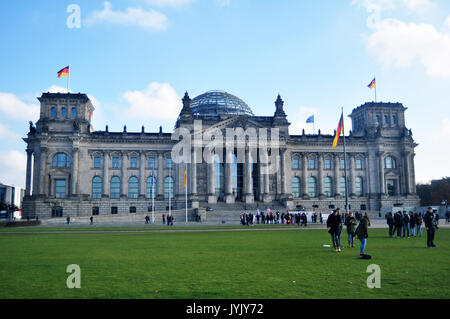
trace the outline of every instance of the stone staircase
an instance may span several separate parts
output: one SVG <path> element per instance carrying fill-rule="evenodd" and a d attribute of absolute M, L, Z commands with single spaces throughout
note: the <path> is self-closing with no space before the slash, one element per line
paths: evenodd
<path fill-rule="evenodd" d="M 199 210 L 204 211 L 208 207 L 212 209 L 212 211 L 206 211 L 206 222 L 211 223 L 221 223 L 223 219 L 227 223 L 239 223 L 240 219 L 240 215 L 244 209 L 248 213 L 256 214 L 256 211 L 259 207 L 260 211 L 264 211 L 268 208 L 267 207 L 274 211 L 280 211 L 280 213 L 284 212 L 285 208 L 281 204 L 277 204 L 271 203 L 269 206 L 265 203 L 261 203 L 257 202 L 252 204 L 239 203 L 229 204 L 224 203 L 210 204 L 201 204 Z"/>

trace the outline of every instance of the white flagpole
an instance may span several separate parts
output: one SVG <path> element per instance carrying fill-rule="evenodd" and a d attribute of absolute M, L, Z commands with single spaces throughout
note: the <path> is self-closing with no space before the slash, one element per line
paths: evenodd
<path fill-rule="evenodd" d="M 186 224 L 188 221 L 188 217 L 187 200 L 187 163 L 186 165 L 186 176 L 185 181 L 186 179 L 185 188 L 185 208 L 186 220 Z"/>
<path fill-rule="evenodd" d="M 68 67 L 69 68 L 68 77 L 67 89 L 67 93 L 69 93 L 70 87 L 70 74 L 71 72 L 70 67 L 70 63 Z"/>
<path fill-rule="evenodd" d="M 152 169 L 152 223 L 156 222 L 155 221 L 154 210 L 154 169 Z M 154 166 L 154 163 L 153 164 Z"/>

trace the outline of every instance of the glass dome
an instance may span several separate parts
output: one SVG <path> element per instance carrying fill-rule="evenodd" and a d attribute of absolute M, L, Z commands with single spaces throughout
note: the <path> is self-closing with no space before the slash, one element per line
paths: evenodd
<path fill-rule="evenodd" d="M 243 101 L 237 97 L 233 95 L 223 91 L 213 90 L 215 91 L 209 91 L 194 98 L 191 102 L 191 107 L 194 115 L 197 115 L 205 117 L 216 117 L 220 115 L 245 115 L 252 116 L 254 115 L 252 111 L 248 105 Z"/>

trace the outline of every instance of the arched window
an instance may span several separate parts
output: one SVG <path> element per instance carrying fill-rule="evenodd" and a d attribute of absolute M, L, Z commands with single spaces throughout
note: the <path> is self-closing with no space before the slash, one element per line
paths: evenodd
<path fill-rule="evenodd" d="M 66 107 L 62 107 L 61 110 L 61 116 L 64 118 L 68 117 L 67 116 L 67 111 Z"/>
<path fill-rule="evenodd" d="M 71 107 L 71 116 L 72 118 L 76 118 L 77 116 L 77 108 L 73 107 L 72 109 Z"/>
<path fill-rule="evenodd" d="M 324 178 L 324 195 L 328 197 L 331 197 L 332 195 L 332 181 L 331 177 L 328 176 Z"/>
<path fill-rule="evenodd" d="M 396 168 L 396 161 L 393 157 L 389 156 L 385 158 L 385 168 L 390 169 Z"/>
<path fill-rule="evenodd" d="M 56 107 L 51 107 L 51 111 L 50 114 L 52 118 L 53 116 L 53 118 L 57 116 L 57 114 Z"/>
<path fill-rule="evenodd" d="M 173 185 L 174 181 L 172 177 L 166 177 L 164 180 L 164 198 L 167 199 L 168 199 L 170 195 L 171 200 L 174 196 L 173 191 Z"/>
<path fill-rule="evenodd" d="M 358 196 L 362 196 L 363 194 L 363 178 L 359 176 L 355 178 L 355 194 Z"/>
<path fill-rule="evenodd" d="M 102 178 L 98 176 L 95 176 L 92 181 L 92 198 L 95 199 L 100 199 L 102 195 Z"/>
<path fill-rule="evenodd" d="M 293 177 L 292 180 L 292 195 L 295 199 L 296 198 L 300 197 L 300 178 L 298 177 Z"/>
<path fill-rule="evenodd" d="M 308 178 L 308 193 L 309 197 L 315 197 L 317 196 L 316 187 L 316 179 L 312 176 Z"/>
<path fill-rule="evenodd" d="M 146 184 L 146 197 L 149 198 L 153 198 L 155 195 L 156 197 L 157 191 L 156 178 L 151 176 L 150 175 L 147 179 Z"/>
<path fill-rule="evenodd" d="M 340 194 L 343 196 L 345 196 L 346 192 L 346 182 L 345 177 L 340 177 Z"/>
<path fill-rule="evenodd" d="M 66 168 L 70 167 L 70 158 L 67 154 L 63 153 L 58 153 L 54 155 L 52 159 L 52 167 Z"/>
<path fill-rule="evenodd" d="M 128 183 L 128 197 L 131 198 L 135 199 L 138 198 L 138 194 L 139 188 L 138 178 L 134 176 L 131 176 Z"/>
<path fill-rule="evenodd" d="M 116 199 L 120 198 L 120 184 L 121 182 L 119 177 L 115 176 L 111 178 L 110 187 L 110 198 Z"/>

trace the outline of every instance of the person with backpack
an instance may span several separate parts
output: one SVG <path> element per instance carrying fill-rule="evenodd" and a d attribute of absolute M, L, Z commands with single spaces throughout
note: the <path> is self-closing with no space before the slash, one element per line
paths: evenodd
<path fill-rule="evenodd" d="M 347 226 L 348 242 L 348 246 L 350 249 L 350 247 L 354 248 L 354 240 L 357 222 L 352 212 L 349 212 L 349 213 L 346 219 L 345 224 Z"/>
<path fill-rule="evenodd" d="M 405 211 L 403 214 L 403 237 L 405 237 L 409 238 L 409 234 L 410 228 L 409 229 L 410 223 L 409 225 L 410 221 L 409 216 Z"/>
<path fill-rule="evenodd" d="M 368 258 L 369 255 L 364 254 L 365 249 L 367 244 L 368 232 L 368 228 L 370 225 L 370 221 L 367 212 L 361 219 L 355 233 L 358 237 L 358 238 L 361 242 L 360 253 L 360 257 L 364 259 Z"/>
<path fill-rule="evenodd" d="M 422 217 L 417 213 L 415 213 L 416 227 L 416 235 L 417 237 L 421 237 L 422 236 L 422 232 L 421 228 L 423 223 Z"/>
<path fill-rule="evenodd" d="M 392 214 L 392 212 L 389 212 L 386 216 L 387 223 L 389 228 L 389 237 L 392 238 L 394 237 L 394 231 L 393 233 L 394 224 L 394 220 Z"/>

